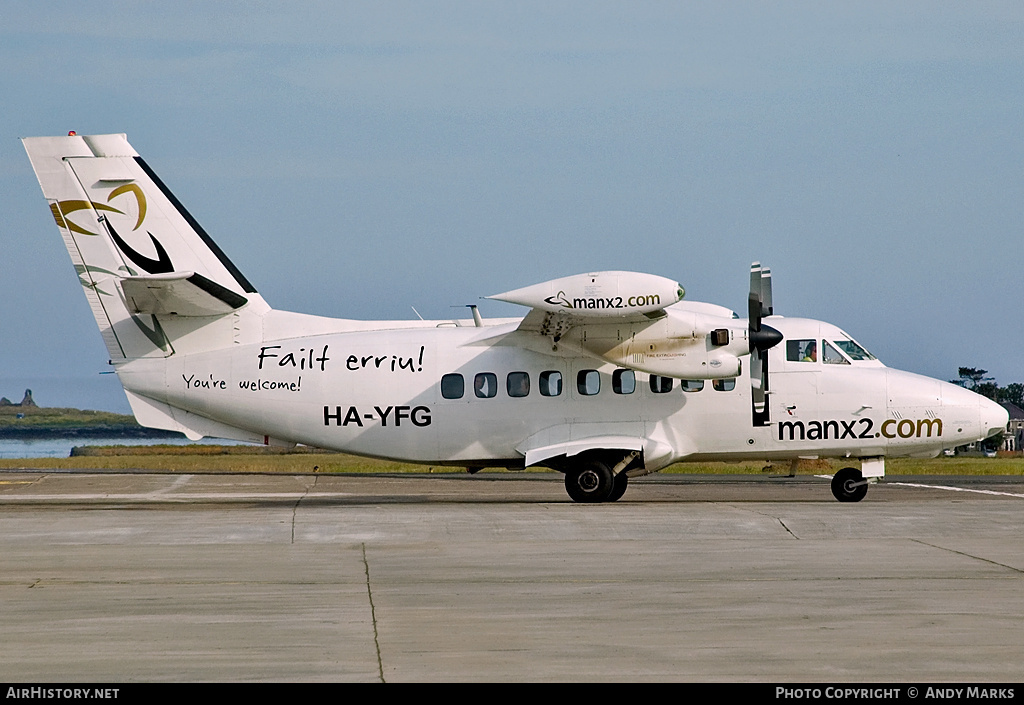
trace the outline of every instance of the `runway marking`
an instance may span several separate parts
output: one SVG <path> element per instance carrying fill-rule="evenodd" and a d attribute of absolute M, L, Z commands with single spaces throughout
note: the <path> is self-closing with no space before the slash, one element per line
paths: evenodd
<path fill-rule="evenodd" d="M 993 495 L 1006 496 L 1020 498 L 1024 498 L 1024 494 L 997 491 L 966 488 L 938 485 L 931 485 L 915 483 L 897 482 L 886 482 L 887 485 L 896 485 L 909 487 L 913 487 L 937 489 L 959 492 L 966 492 Z"/>
<path fill-rule="evenodd" d="M 158 491 L 142 494 L 55 494 L 33 495 L 0 495 L 0 504 L 14 500 L 23 501 L 69 501 L 92 500 L 109 500 L 143 502 L 189 502 L 199 500 L 215 500 L 234 499 L 241 500 L 264 499 L 307 499 L 353 497 L 353 493 L 335 492 L 325 492 L 310 494 L 298 492 L 276 493 L 226 493 L 163 494 Z"/>
<path fill-rule="evenodd" d="M 173 490 L 177 489 L 191 481 L 193 476 L 190 474 L 185 474 L 179 476 L 171 485 L 154 491 L 147 494 L 153 496 L 166 496 Z"/>

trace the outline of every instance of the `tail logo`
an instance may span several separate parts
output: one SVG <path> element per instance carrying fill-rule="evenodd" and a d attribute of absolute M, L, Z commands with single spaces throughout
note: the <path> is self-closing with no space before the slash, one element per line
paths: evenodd
<path fill-rule="evenodd" d="M 128 183 L 113 189 L 107 198 L 107 204 L 92 201 L 74 200 L 60 201 L 52 208 L 54 217 L 58 225 L 77 233 L 89 236 L 99 236 L 98 232 L 92 232 L 70 220 L 67 216 L 71 213 L 81 210 L 87 210 L 97 213 L 108 212 L 126 216 L 127 213 L 108 204 L 114 199 L 125 194 L 133 195 L 137 212 L 137 220 L 132 230 L 138 230 L 145 219 L 147 212 L 147 201 L 144 193 L 137 183 Z M 134 249 L 119 235 L 105 215 L 100 214 L 97 221 L 104 224 L 115 244 L 130 261 L 144 271 L 151 274 L 168 273 L 175 270 L 165 249 L 150 231 L 146 231 L 156 251 L 156 259 L 145 256 Z"/>
<path fill-rule="evenodd" d="M 158 259 L 154 260 L 139 253 L 128 245 L 118 234 L 110 223 L 106 221 L 107 228 L 116 244 L 131 261 L 145 271 L 151 274 L 168 273 L 174 271 L 171 261 L 165 250 L 158 240 L 151 233 L 147 232 L 156 250 Z"/>

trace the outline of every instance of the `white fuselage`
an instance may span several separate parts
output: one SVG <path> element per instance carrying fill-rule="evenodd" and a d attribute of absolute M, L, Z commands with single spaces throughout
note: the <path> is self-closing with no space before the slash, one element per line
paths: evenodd
<path fill-rule="evenodd" d="M 590 437 L 642 438 L 648 473 L 680 460 L 724 460 L 829 457 L 926 456 L 985 437 L 1005 422 L 1005 411 L 993 402 L 952 384 L 888 368 L 876 360 L 788 361 L 785 341 L 770 351 L 769 425 L 757 427 L 751 423 L 751 392 L 748 378 L 690 383 L 686 392 L 675 379 L 669 391 L 654 391 L 647 373 L 627 371 L 614 378 L 617 367 L 550 344 L 524 343 L 525 333 L 516 330 L 517 320 L 484 326 L 380 322 L 377 329 L 269 340 L 207 352 L 131 360 L 117 367 L 127 391 L 274 440 L 412 462 L 470 466 L 519 466 L 545 460 L 556 449 Z M 788 339 L 803 338 L 825 341 L 846 337 L 838 328 L 818 321 L 773 317 L 768 321 Z M 441 388 L 444 375 L 462 375 L 462 394 Z M 526 395 L 508 386 L 526 377 L 530 386 Z M 551 372 L 562 381 L 556 395 Z"/>

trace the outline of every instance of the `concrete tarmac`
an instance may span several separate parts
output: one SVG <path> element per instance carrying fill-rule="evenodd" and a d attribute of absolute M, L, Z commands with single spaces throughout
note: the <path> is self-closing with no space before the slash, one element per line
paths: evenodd
<path fill-rule="evenodd" d="M 51 681 L 517 681 L 992 682 L 1019 681 L 1024 665 L 1024 478 L 891 477 L 856 505 L 833 501 L 826 477 L 653 476 L 636 480 L 619 503 L 580 506 L 567 500 L 560 475 L 322 476 L 20 471 L 0 473 L 0 680 L 32 683 Z"/>

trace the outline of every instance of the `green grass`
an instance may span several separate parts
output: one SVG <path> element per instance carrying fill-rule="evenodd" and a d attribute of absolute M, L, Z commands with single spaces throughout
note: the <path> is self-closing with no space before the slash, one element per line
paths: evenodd
<path fill-rule="evenodd" d="M 0 429 L 31 428 L 39 429 L 48 428 L 60 429 L 65 428 L 79 428 L 136 427 L 140 427 L 133 416 L 101 411 L 83 410 L 71 408 L 43 407 L 23 407 L 15 405 L 0 406 Z"/>
<path fill-rule="evenodd" d="M 366 458 L 299 447 L 292 451 L 271 447 L 194 445 L 188 446 L 154 445 L 150 446 L 125 446 L 87 447 L 82 455 L 66 458 L 0 459 L 0 469 L 137 469 L 194 473 L 206 472 L 333 473 L 439 473 L 464 472 L 458 467 L 421 465 Z M 959 456 L 924 460 L 912 459 L 893 459 L 886 462 L 886 475 L 1024 475 L 1024 456 L 989 458 Z M 766 471 L 764 462 L 738 463 L 678 463 L 662 471 L 666 473 L 709 474 L 789 474 L 789 462 L 777 462 Z M 800 461 L 797 474 L 832 474 L 839 468 L 859 465 L 856 461 L 832 460 Z M 501 468 L 491 468 L 483 472 L 510 472 Z"/>

